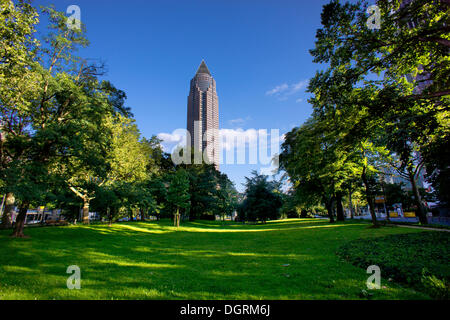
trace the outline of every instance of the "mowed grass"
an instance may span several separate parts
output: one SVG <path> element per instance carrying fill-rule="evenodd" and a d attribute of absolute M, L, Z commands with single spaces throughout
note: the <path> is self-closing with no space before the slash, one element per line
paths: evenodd
<path fill-rule="evenodd" d="M 364 299 L 360 291 L 366 288 L 367 271 L 342 261 L 336 254 L 337 248 L 347 242 L 358 239 L 424 231 L 397 227 L 369 228 L 367 224 L 350 222 L 330 224 L 325 220 L 313 219 L 292 219 L 269 222 L 265 225 L 246 225 L 230 222 L 200 221 L 183 223 L 179 229 L 174 228 L 171 221 L 118 223 L 110 227 L 105 225 L 28 228 L 24 231 L 31 238 L 23 239 L 11 239 L 8 230 L 0 231 L 0 299 Z M 382 276 L 382 289 L 374 291 L 373 299 L 428 299 L 427 295 L 388 281 Z M 81 270 L 81 290 L 67 290 L 66 282 L 69 275 L 66 271 L 69 265 L 78 265 Z"/>

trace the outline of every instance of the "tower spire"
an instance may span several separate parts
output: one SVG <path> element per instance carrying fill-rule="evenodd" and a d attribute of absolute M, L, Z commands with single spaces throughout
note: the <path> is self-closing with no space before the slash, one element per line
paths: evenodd
<path fill-rule="evenodd" d="M 204 60 L 203 59 L 196 73 L 197 74 L 201 73 L 205 73 L 209 75 L 211 75 L 211 74 Z"/>

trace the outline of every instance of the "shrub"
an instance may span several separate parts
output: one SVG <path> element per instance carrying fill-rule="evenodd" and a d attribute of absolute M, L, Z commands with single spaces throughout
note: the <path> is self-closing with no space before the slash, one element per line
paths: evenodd
<path fill-rule="evenodd" d="M 435 276 L 429 273 L 425 267 L 422 273 L 422 277 L 421 281 L 423 286 L 425 290 L 429 295 L 438 299 L 443 299 L 447 300 L 449 298 L 450 286 L 449 282 L 445 280 L 439 279 Z"/>
<path fill-rule="evenodd" d="M 381 269 L 382 276 L 391 278 L 396 281 L 403 283 L 425 292 L 436 298 L 448 298 L 450 275 L 450 235 L 446 232 L 422 232 L 412 234 L 394 235 L 371 239 L 361 239 L 346 244 L 338 249 L 337 253 L 340 257 L 349 262 L 364 269 L 371 265 L 378 265 Z"/>

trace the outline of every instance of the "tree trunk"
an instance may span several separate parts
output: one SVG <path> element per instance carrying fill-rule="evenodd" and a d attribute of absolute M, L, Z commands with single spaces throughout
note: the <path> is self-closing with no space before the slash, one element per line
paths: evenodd
<path fill-rule="evenodd" d="M 337 217 L 337 221 L 345 221 L 344 214 L 342 203 L 342 194 L 343 193 L 340 192 L 336 193 L 336 199 Z"/>
<path fill-rule="evenodd" d="M 109 226 L 112 226 L 113 218 L 115 216 L 116 216 L 117 209 L 113 207 L 114 208 L 110 208 L 109 211 Z"/>
<path fill-rule="evenodd" d="M 141 221 L 145 221 L 144 212 L 144 211 L 141 207 L 140 211 Z"/>
<path fill-rule="evenodd" d="M 334 223 L 334 220 L 332 206 L 333 200 L 332 198 L 330 199 L 325 200 L 325 206 L 327 210 L 330 221 L 330 223 Z"/>
<path fill-rule="evenodd" d="M 389 214 L 386 204 L 387 200 L 387 198 L 385 190 L 385 186 L 384 182 L 381 184 L 383 193 L 384 201 L 383 199 L 384 203 L 383 201 L 384 210 L 386 215 L 386 222 L 389 223 L 390 223 Z"/>
<path fill-rule="evenodd" d="M 89 200 L 85 199 L 83 199 L 82 217 L 82 221 L 84 224 L 88 224 L 90 223 L 89 216 Z"/>
<path fill-rule="evenodd" d="M 130 221 L 134 221 L 133 215 L 133 211 L 132 210 L 128 210 L 129 220 Z"/>
<path fill-rule="evenodd" d="M 43 225 L 45 224 L 45 216 L 44 211 L 45 213 L 45 208 L 44 206 L 41 210 L 41 207 L 38 207 L 38 213 L 39 211 L 41 215 L 40 224 Z"/>
<path fill-rule="evenodd" d="M 14 211 L 15 203 L 15 199 L 13 193 L 7 193 L 6 195 L 4 212 L 2 218 L 2 228 L 10 228 L 12 225 L 12 215 Z"/>
<path fill-rule="evenodd" d="M 6 198 L 6 194 L 4 194 L 2 200 L 2 202 L 0 206 L 0 216 L 4 215 L 3 214 L 3 211 Z"/>
<path fill-rule="evenodd" d="M 366 192 L 366 199 L 368 203 L 373 225 L 374 227 L 378 227 L 378 223 L 376 217 L 373 200 L 373 197 L 371 193 L 369 184 L 365 172 L 365 167 L 363 170 L 362 176 L 362 180 L 365 186 Z"/>
<path fill-rule="evenodd" d="M 411 186 L 412 184 L 412 190 L 413 192 L 416 205 L 418 208 L 417 212 L 418 214 L 419 220 L 421 224 L 428 224 L 426 213 L 426 211 L 422 203 L 422 201 L 420 193 L 417 187 L 416 179 L 415 179 L 414 175 L 411 170 L 408 170 Z"/>
<path fill-rule="evenodd" d="M 354 208 L 352 202 L 352 192 L 350 188 L 349 191 L 349 207 L 351 215 L 351 219 L 354 219 Z"/>
<path fill-rule="evenodd" d="M 180 224 L 180 219 L 179 208 L 177 208 L 177 211 L 175 215 L 174 213 L 174 226 L 176 226 L 178 228 Z"/>
<path fill-rule="evenodd" d="M 29 206 L 29 202 L 24 202 L 20 205 L 19 212 L 19 213 L 16 218 L 15 227 L 13 232 L 11 236 L 14 237 L 20 238 L 24 237 L 24 235 L 23 231 L 26 217 Z"/>

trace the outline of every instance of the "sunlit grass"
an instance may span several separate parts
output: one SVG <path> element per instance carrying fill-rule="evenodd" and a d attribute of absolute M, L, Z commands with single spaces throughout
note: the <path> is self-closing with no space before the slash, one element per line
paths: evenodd
<path fill-rule="evenodd" d="M 24 231 L 31 237 L 27 239 L 11 239 L 8 230 L 0 231 L 0 299 L 359 299 L 367 278 L 366 270 L 341 261 L 335 253 L 337 248 L 344 243 L 358 239 L 405 233 L 419 232 L 411 229 L 392 227 L 373 229 L 362 223 L 345 223 L 329 224 L 326 220 L 312 219 L 294 219 L 282 221 L 275 221 L 262 225 L 240 224 L 227 221 L 200 221 L 183 223 L 177 231 L 172 221 L 119 223 L 110 227 L 105 225 L 29 228 Z M 424 294 L 382 279 L 382 285 L 386 287 L 373 293 L 373 299 L 420 299 L 429 297 Z M 81 269 L 81 290 L 69 290 L 66 286 L 67 277 L 66 270 L 69 265 L 78 265 Z"/>

